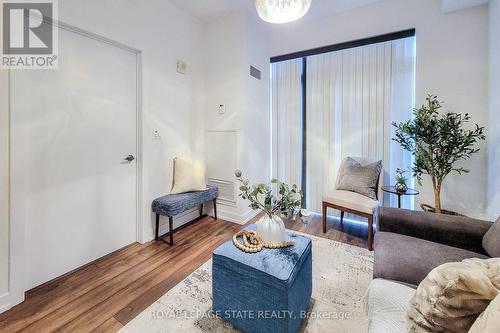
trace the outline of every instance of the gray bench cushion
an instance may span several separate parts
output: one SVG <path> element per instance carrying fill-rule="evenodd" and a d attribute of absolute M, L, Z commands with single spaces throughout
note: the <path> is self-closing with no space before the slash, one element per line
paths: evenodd
<path fill-rule="evenodd" d="M 152 204 L 152 211 L 157 214 L 164 216 L 174 216 L 188 210 L 199 206 L 203 203 L 217 198 L 219 193 L 218 188 L 213 186 L 208 186 L 207 190 L 168 195 L 155 199 Z"/>

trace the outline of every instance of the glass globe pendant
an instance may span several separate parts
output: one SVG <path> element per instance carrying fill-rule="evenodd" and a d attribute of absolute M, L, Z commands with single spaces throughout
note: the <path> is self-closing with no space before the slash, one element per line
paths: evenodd
<path fill-rule="evenodd" d="M 267 22 L 280 24 L 281 23 L 288 23 L 300 19 L 306 14 L 310 7 L 312 0 L 256 0 L 255 4 L 259 17 L 263 20 Z"/>

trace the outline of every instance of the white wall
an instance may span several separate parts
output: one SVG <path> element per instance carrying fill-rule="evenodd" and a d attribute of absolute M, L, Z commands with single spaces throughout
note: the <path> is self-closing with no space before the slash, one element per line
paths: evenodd
<path fill-rule="evenodd" d="M 421 104 L 428 93 L 437 94 L 441 100 L 446 101 L 445 108 L 460 113 L 469 112 L 476 123 L 489 127 L 487 110 L 488 72 L 487 5 L 446 14 L 442 14 L 439 0 L 387 0 L 339 14 L 314 20 L 304 20 L 289 24 L 281 25 L 265 24 L 268 31 L 261 36 L 267 36 L 270 55 L 275 56 L 313 48 L 416 27 L 417 45 L 416 99 L 417 105 Z M 486 167 L 487 163 L 485 145 L 481 144 L 481 152 L 463 164 L 471 169 L 471 173 L 463 176 L 451 175 L 445 182 L 442 197 L 444 208 L 458 211 L 471 216 L 484 216 L 486 202 Z M 433 203 L 433 190 L 427 178 L 419 189 L 422 193 L 416 198 L 416 203 Z"/>
<path fill-rule="evenodd" d="M 246 100 L 244 118 L 245 144 L 244 148 L 246 161 L 245 160 L 244 165 L 247 170 L 247 176 L 255 182 L 268 182 L 271 176 L 270 163 L 270 151 L 271 147 L 270 142 L 270 76 L 269 53 L 266 43 L 262 43 L 265 32 L 260 20 L 258 20 L 253 17 L 246 17 L 245 43 L 246 59 Z M 257 80 L 249 75 L 249 66 L 251 65 L 257 68 L 261 71 L 261 80 Z"/>
<path fill-rule="evenodd" d="M 208 161 L 214 161 L 209 163 L 206 176 L 226 182 L 229 189 L 235 180 L 234 169 L 241 168 L 243 139 L 242 124 L 242 111 L 245 107 L 245 64 L 244 41 L 242 37 L 244 33 L 244 17 L 240 15 L 233 15 L 205 25 L 204 29 L 205 71 L 205 127 L 207 142 L 206 152 Z M 219 199 L 218 212 L 220 218 L 235 222 L 243 221 L 249 212 L 240 198 L 236 198 L 235 202 L 225 202 Z M 230 159 L 218 159 L 217 152 L 221 150 L 226 151 Z M 218 114 L 218 105 L 225 105 L 225 114 Z M 232 187 L 236 190 L 236 182 Z"/>
<path fill-rule="evenodd" d="M 144 224 L 143 241 L 152 239 L 154 228 L 154 218 L 151 212 L 151 203 L 154 198 L 167 194 L 171 189 L 173 162 L 175 156 L 195 159 L 203 157 L 203 144 L 201 127 L 203 122 L 203 86 L 201 60 L 203 54 L 201 46 L 201 25 L 199 21 L 167 1 L 148 1 L 147 5 L 141 2 L 129 0 L 60 0 L 59 5 L 60 20 L 69 24 L 126 44 L 142 51 L 143 61 L 143 159 L 144 166 L 143 183 L 143 215 Z M 183 75 L 176 72 L 176 59 L 183 59 L 187 64 L 187 73 Z M 190 219 L 194 213 L 175 220 L 175 226 Z M 162 140 L 153 140 L 153 130 L 159 130 Z M 161 233 L 166 232 L 166 220 L 162 218 Z"/>
<path fill-rule="evenodd" d="M 254 36 L 260 36 L 259 27 L 252 18 L 246 17 L 242 14 L 234 14 L 205 25 L 204 30 L 206 104 L 205 108 L 206 130 L 208 136 L 214 133 L 237 132 L 235 141 L 226 141 L 223 146 L 214 147 L 208 146 L 206 151 L 208 160 L 218 150 L 229 151 L 237 156 L 233 168 L 227 168 L 228 160 L 222 159 L 209 165 L 208 176 L 219 178 L 225 181 L 236 181 L 233 169 L 238 168 L 244 172 L 244 176 L 254 182 L 263 182 L 269 179 L 269 93 L 268 85 L 269 71 L 269 62 L 268 53 L 263 50 L 265 44 Z M 249 203 L 238 198 L 235 206 L 225 204 L 220 200 L 218 210 L 220 217 L 237 223 L 244 223 L 256 213 L 247 208 Z M 257 80 L 249 75 L 250 64 L 262 71 L 261 80 Z M 216 107 L 221 104 L 225 105 L 226 114 L 219 114 Z M 236 192 L 239 185 L 235 183 L 234 188 Z"/>
<path fill-rule="evenodd" d="M 244 17 L 239 15 L 233 15 L 205 25 L 204 30 L 204 43 L 205 57 L 204 61 L 205 73 L 205 94 L 206 130 L 239 130 L 241 125 L 241 113 L 238 111 L 245 107 L 245 98 L 244 94 L 245 78 L 245 63 L 244 40 L 242 37 L 244 34 Z M 224 104 L 226 108 L 226 114 L 218 114 L 216 109 L 219 104 Z"/>
<path fill-rule="evenodd" d="M 500 122 L 500 0 L 490 0 L 489 24 L 490 60 L 490 87 L 489 110 L 489 128 L 487 132 L 489 157 L 488 166 L 489 170 L 488 175 L 488 215 L 492 220 L 500 216 Z"/>

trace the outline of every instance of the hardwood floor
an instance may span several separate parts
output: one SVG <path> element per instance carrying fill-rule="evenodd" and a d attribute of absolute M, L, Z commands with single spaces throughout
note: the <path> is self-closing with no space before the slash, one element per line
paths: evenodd
<path fill-rule="evenodd" d="M 304 224 L 298 221 L 285 221 L 286 228 L 289 229 L 341 242 L 364 248 L 368 248 L 368 226 L 366 220 L 351 214 L 346 213 L 342 224 L 341 225 L 339 217 L 329 215 L 327 221 L 327 231 L 325 235 L 322 231 L 322 216 L 318 214 L 312 215 L 312 216 L 308 224 Z M 332 210 L 329 210 L 328 214 L 332 214 Z"/>
<path fill-rule="evenodd" d="M 228 239 L 243 227 L 229 222 L 206 217 L 176 232 L 174 246 L 170 246 L 164 241 L 154 241 L 144 244 L 135 243 L 97 260 L 87 265 L 27 292 L 25 301 L 6 312 L 0 314 L 0 332 L 115 332 L 141 312 L 210 258 L 213 250 Z M 315 214 L 307 226 L 297 221 L 286 221 L 286 228 L 367 248 L 367 224 L 345 220 L 341 226 L 338 219 L 329 218 L 327 234 L 323 234 L 321 216 Z M 255 218 L 250 223 L 256 222 Z"/>

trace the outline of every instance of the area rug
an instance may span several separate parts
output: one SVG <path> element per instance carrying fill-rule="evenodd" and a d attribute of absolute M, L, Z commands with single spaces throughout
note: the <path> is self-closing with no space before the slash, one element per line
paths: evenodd
<path fill-rule="evenodd" d="M 332 332 L 347 333 L 366 332 L 368 319 L 365 310 L 364 299 L 367 288 L 372 278 L 373 262 L 373 254 L 368 250 L 310 235 L 305 235 L 312 239 L 313 263 L 313 287 L 311 304 L 301 328 L 301 332 Z M 212 314 L 211 309 L 212 300 L 211 293 L 212 261 L 209 260 L 187 277 L 120 330 L 121 333 L 136 333 L 201 332 L 234 333 L 238 331 Z"/>

